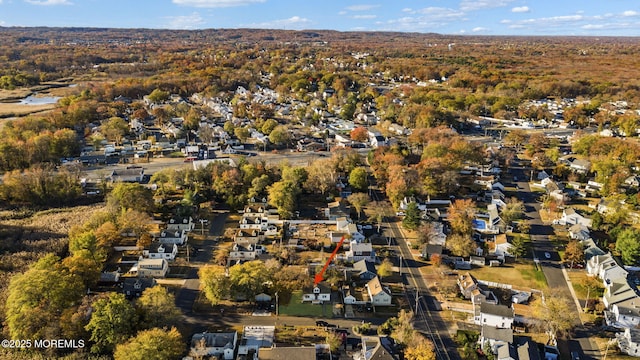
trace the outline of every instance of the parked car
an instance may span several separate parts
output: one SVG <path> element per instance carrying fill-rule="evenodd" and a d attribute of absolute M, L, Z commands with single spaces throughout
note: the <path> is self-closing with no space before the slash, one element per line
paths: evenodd
<path fill-rule="evenodd" d="M 323 327 L 328 327 L 330 324 L 328 322 L 320 320 L 316 321 L 316 326 Z"/>
<path fill-rule="evenodd" d="M 551 258 L 551 254 L 549 252 L 545 252 L 544 255 L 546 259 L 550 259 Z"/>

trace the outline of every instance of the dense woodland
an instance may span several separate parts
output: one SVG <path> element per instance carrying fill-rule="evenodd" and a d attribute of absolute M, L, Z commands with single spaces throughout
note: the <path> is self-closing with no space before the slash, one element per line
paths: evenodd
<path fill-rule="evenodd" d="M 613 124 L 625 129 L 636 129 L 639 115 L 602 113 L 599 106 L 611 101 L 626 101 L 632 110 L 640 106 L 640 88 L 636 81 L 640 67 L 640 40 L 635 38 L 607 38 L 463 37 L 429 34 L 256 30 L 211 30 L 189 31 L 29 28 L 0 28 L 0 89 L 44 88 L 53 82 L 78 84 L 75 93 L 61 99 L 53 111 L 5 121 L 0 131 L 1 207 L 11 210 L 9 218 L 38 209 L 76 204 L 81 197 L 78 169 L 55 170 L 63 158 L 78 156 L 83 144 L 99 144 L 103 140 L 118 143 L 130 132 L 125 121 L 134 118 L 152 118 L 160 125 L 173 116 L 184 117 L 186 130 L 198 130 L 200 117 L 215 117 L 205 106 L 170 105 L 146 111 L 143 96 L 161 99 L 175 93 L 187 99 L 195 93 L 230 101 L 235 116 L 248 119 L 275 143 L 291 129 L 303 131 L 322 120 L 314 109 L 340 109 L 340 118 L 351 120 L 360 109 L 375 107 L 383 124 L 400 124 L 414 131 L 403 144 L 373 150 L 367 159 L 379 188 L 384 191 L 395 208 L 408 195 L 436 196 L 463 195 L 476 189 L 460 177 L 460 170 L 469 163 L 478 163 L 488 156 L 480 144 L 472 143 L 453 130 L 464 128 L 466 119 L 482 115 L 503 118 L 550 119 L 549 111 L 523 106 L 528 100 L 574 98 L 591 101 L 566 109 L 565 118 L 583 128 L 595 121 L 601 127 Z M 144 234 L 144 224 L 155 211 L 150 191 L 137 186 L 116 186 L 106 197 L 106 207 L 56 235 L 56 242 L 38 246 L 25 240 L 28 230 L 0 229 L 7 240 L 1 243 L 0 300 L 7 303 L 2 332 L 15 338 L 60 337 L 92 339 L 86 352 L 120 358 L 150 337 L 165 337 L 168 344 L 181 343 L 179 332 L 154 327 L 177 322 L 171 293 L 149 293 L 133 304 L 116 295 L 85 296 L 86 289 L 94 285 L 114 243 L 123 232 Z M 341 176 L 357 191 L 365 191 L 369 184 L 363 158 L 351 151 L 339 151 L 306 167 L 271 166 L 243 161 L 235 168 L 222 164 L 195 171 L 160 171 L 150 180 L 159 186 L 155 195 L 164 198 L 179 196 L 182 210 L 209 199 L 239 209 L 250 197 L 268 195 L 269 201 L 284 218 L 294 214 L 300 195 L 327 195 Z M 593 161 L 595 179 L 603 183 L 602 195 L 622 196 L 635 207 L 640 203 L 637 193 L 623 193 L 622 184 L 633 168 L 640 153 L 635 141 L 581 134 L 572 151 Z M 504 141 L 510 146 L 490 156 L 505 165 L 514 159 L 516 149 L 525 148 L 535 168 L 547 169 L 563 180 L 575 176 L 556 163 L 560 155 L 558 143 L 514 130 Z M 287 118 L 274 116 L 274 107 L 245 102 L 233 94 L 240 85 L 250 90 L 259 86 L 274 89 L 283 100 L 305 103 Z M 598 220 L 603 229 L 621 231 L 626 222 L 623 212 Z M 290 284 L 280 285 L 275 271 L 264 271 L 284 293 L 299 274 L 277 273 Z M 247 127 L 224 126 L 238 138 L 247 138 Z M 166 305 L 159 324 L 150 303 Z M 123 316 L 121 323 L 104 324 L 115 310 Z M 324 101 L 317 95 L 329 88 L 337 94 Z M 294 262 L 289 254 L 279 254 L 281 264 Z M 92 125 L 100 125 L 104 139 L 91 132 Z M 133 102 L 115 101 L 120 97 L 132 98 Z M 229 285 L 228 292 L 245 291 Z M 353 207 L 359 206 L 357 197 L 351 199 Z M 85 316 L 90 307 L 97 315 Z"/>

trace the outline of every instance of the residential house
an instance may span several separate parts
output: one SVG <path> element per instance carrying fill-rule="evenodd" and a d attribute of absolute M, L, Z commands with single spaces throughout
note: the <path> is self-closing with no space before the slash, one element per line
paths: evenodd
<path fill-rule="evenodd" d="M 526 341 L 526 342 L 518 344 L 514 344 L 514 343 L 499 347 L 495 359 L 498 360 L 541 360 L 542 358 L 536 344 L 530 341 Z"/>
<path fill-rule="evenodd" d="M 183 230 L 181 231 L 177 230 L 175 231 L 171 231 L 163 230 L 160 234 L 160 236 L 156 239 L 162 244 L 172 245 L 170 244 L 182 245 L 187 242 L 188 238 L 187 232 Z"/>
<path fill-rule="evenodd" d="M 348 238 L 352 241 L 361 242 L 365 240 L 365 236 L 359 231 L 356 224 L 351 222 L 346 222 L 337 221 L 337 230 L 340 231 L 346 232 Z"/>
<path fill-rule="evenodd" d="M 252 355 L 254 359 L 259 359 L 259 353 L 262 349 L 274 347 L 275 331 L 275 326 L 254 326 L 244 326 L 241 339 L 238 346 L 237 356 L 244 359 L 251 360 Z"/>
<path fill-rule="evenodd" d="M 362 337 L 362 351 L 353 356 L 353 360 L 400 360 L 399 353 L 396 351 L 392 341 L 387 337 Z"/>
<path fill-rule="evenodd" d="M 617 303 L 612 305 L 610 311 L 605 311 L 605 318 L 607 325 L 618 328 L 638 328 L 640 324 L 640 297 L 635 297 L 628 300 Z"/>
<path fill-rule="evenodd" d="M 614 280 L 625 279 L 628 273 L 616 260 L 611 253 L 607 253 L 607 254 L 591 257 L 587 263 L 586 267 L 588 275 L 597 276 L 602 280 L 605 287 Z"/>
<path fill-rule="evenodd" d="M 592 257 L 597 256 L 605 255 L 605 252 L 597 246 L 597 245 L 593 239 L 590 238 L 585 240 L 580 241 L 580 242 L 584 249 L 584 258 L 587 263 Z"/>
<path fill-rule="evenodd" d="M 190 351 L 188 355 L 195 358 L 214 357 L 219 359 L 230 360 L 234 359 L 235 351 L 238 339 L 238 335 L 236 331 L 232 332 L 220 332 L 216 333 L 206 332 L 196 334 L 192 336 Z"/>
<path fill-rule="evenodd" d="M 495 355 L 498 351 L 498 348 L 502 346 L 507 346 L 513 342 L 513 330 L 510 328 L 498 328 L 486 325 L 482 325 L 481 330 L 481 334 L 479 340 L 480 345 L 483 350 L 487 344 Z"/>
<path fill-rule="evenodd" d="M 375 306 L 387 306 L 391 305 L 392 301 L 392 296 L 390 290 L 382 285 L 380 281 L 379 277 L 376 276 L 368 282 L 365 286 L 367 290 L 369 297 L 370 302 Z"/>
<path fill-rule="evenodd" d="M 123 281 L 121 286 L 122 288 L 122 292 L 128 299 L 140 297 L 145 290 L 152 287 L 156 285 L 156 280 L 153 278 L 126 277 Z"/>
<path fill-rule="evenodd" d="M 239 229 L 234 236 L 234 243 L 244 246 L 255 245 L 264 240 L 264 236 L 259 230 L 253 229 Z"/>
<path fill-rule="evenodd" d="M 157 242 L 153 242 L 155 243 L 150 244 L 147 248 L 143 250 L 143 257 L 149 259 L 164 259 L 168 261 L 171 261 L 175 259 L 178 253 L 178 249 L 176 244 L 164 244 Z"/>
<path fill-rule="evenodd" d="M 570 163 L 569 168 L 570 170 L 583 174 L 585 174 L 589 172 L 591 168 L 591 163 L 589 160 L 583 159 L 575 159 Z"/>
<path fill-rule="evenodd" d="M 611 199 L 607 199 L 601 198 L 596 206 L 596 211 L 601 214 L 605 215 L 609 213 L 614 213 L 620 209 L 624 204 L 624 201 L 618 201 Z"/>
<path fill-rule="evenodd" d="M 188 232 L 194 230 L 195 224 L 192 217 L 172 217 L 168 222 L 166 226 L 166 230 L 175 232 L 176 231 L 184 231 Z"/>
<path fill-rule="evenodd" d="M 258 254 L 255 249 L 255 245 L 250 245 L 244 246 L 234 243 L 232 249 L 229 253 L 228 260 L 230 264 L 241 263 L 247 261 L 255 260 L 257 258 Z"/>
<path fill-rule="evenodd" d="M 637 175 L 632 175 L 630 176 L 624 180 L 624 184 L 628 186 L 633 188 L 637 188 L 640 187 L 640 177 Z"/>
<path fill-rule="evenodd" d="M 513 246 L 508 240 L 508 236 L 505 234 L 499 234 L 495 236 L 493 252 L 498 258 L 504 261 L 507 256 L 511 257 L 513 250 Z"/>
<path fill-rule="evenodd" d="M 330 220 L 336 220 L 341 217 L 350 218 L 350 208 L 346 205 L 344 201 L 335 201 L 328 204 L 327 208 L 324 209 L 325 217 Z"/>
<path fill-rule="evenodd" d="M 564 208 L 562 216 L 557 222 L 558 224 L 563 225 L 570 225 L 581 224 L 591 229 L 592 224 L 592 220 L 578 213 L 575 209 L 571 208 Z"/>
<path fill-rule="evenodd" d="M 640 302 L 640 300 L 637 287 L 625 279 L 616 279 L 605 285 L 605 291 L 602 300 L 605 307 L 611 310 L 615 304 L 619 304 L 624 303 L 629 304 L 632 302 Z"/>
<path fill-rule="evenodd" d="M 514 309 L 504 305 L 487 303 L 488 302 L 484 302 L 479 305 L 479 315 L 476 319 L 476 322 L 480 325 L 484 325 L 501 328 L 511 328 L 514 320 Z"/>
<path fill-rule="evenodd" d="M 326 301 L 331 301 L 331 290 L 329 287 L 322 284 L 318 284 L 308 291 L 304 292 L 302 297 L 302 301 L 305 302 L 309 301 L 315 304 L 321 304 Z"/>
<path fill-rule="evenodd" d="M 640 329 L 634 328 L 625 328 L 624 332 L 616 334 L 616 337 L 620 351 L 628 355 L 636 357 L 640 357 Z"/>
<path fill-rule="evenodd" d="M 374 262 L 368 261 L 364 260 L 357 261 L 353 265 L 353 270 L 358 276 L 360 280 L 365 280 L 369 281 L 370 280 L 377 276 L 377 274 Z"/>
<path fill-rule="evenodd" d="M 128 182 L 139 183 L 143 180 L 144 176 L 144 169 L 141 167 L 128 167 L 125 169 L 119 169 L 113 170 L 109 176 L 109 180 L 113 182 Z"/>
<path fill-rule="evenodd" d="M 425 244 L 424 248 L 423 246 L 422 257 L 425 259 L 431 259 L 431 256 L 436 255 L 437 255 L 441 256 L 443 251 L 443 246 L 441 245 Z"/>
<path fill-rule="evenodd" d="M 457 280 L 458 286 L 462 295 L 467 299 L 471 301 L 473 305 L 477 305 L 486 302 L 494 304 L 498 304 L 498 299 L 492 291 L 483 289 L 475 278 L 467 272 L 459 276 Z"/>
<path fill-rule="evenodd" d="M 359 243 L 351 240 L 350 245 L 350 249 L 345 253 L 345 257 L 346 261 L 355 262 L 362 260 L 370 261 L 376 263 L 376 256 L 375 252 L 371 243 Z"/>
<path fill-rule="evenodd" d="M 579 241 L 583 241 L 591 238 L 591 236 L 589 228 L 582 224 L 578 223 L 573 225 L 569 228 L 569 234 L 571 239 L 574 239 Z"/>
<path fill-rule="evenodd" d="M 472 220 L 473 229 L 478 232 L 485 234 L 498 234 L 504 227 L 503 222 L 499 215 L 498 208 L 496 204 L 489 204 L 487 207 L 488 213 L 484 214 L 477 214 L 477 218 Z"/>
<path fill-rule="evenodd" d="M 135 265 L 131 268 L 131 272 L 139 277 L 146 277 L 161 278 L 165 277 L 169 269 L 168 263 L 166 259 L 142 259 Z"/>
<path fill-rule="evenodd" d="M 429 244 L 433 245 L 437 245 L 444 246 L 446 242 L 447 235 L 445 233 L 444 228 L 444 224 L 440 222 L 434 221 L 436 222 L 431 222 L 431 226 L 429 228 L 429 233 L 427 236 Z"/>

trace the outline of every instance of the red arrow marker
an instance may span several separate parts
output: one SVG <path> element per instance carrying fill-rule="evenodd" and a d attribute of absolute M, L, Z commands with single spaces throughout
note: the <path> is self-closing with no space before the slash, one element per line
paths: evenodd
<path fill-rule="evenodd" d="M 319 273 L 315 275 L 314 280 L 314 286 L 316 286 L 321 282 L 324 280 L 324 274 L 330 264 L 336 255 L 338 251 L 341 247 L 345 239 L 345 235 L 344 237 L 343 235 L 341 239 L 334 250 Z"/>

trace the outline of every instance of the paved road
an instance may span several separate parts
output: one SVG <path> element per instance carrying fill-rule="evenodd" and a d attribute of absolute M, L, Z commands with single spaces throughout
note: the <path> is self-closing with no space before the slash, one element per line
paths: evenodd
<path fill-rule="evenodd" d="M 553 227 L 542 222 L 539 212 L 541 207 L 537 200 L 540 195 L 531 191 L 527 180 L 531 178 L 531 170 L 523 168 L 512 168 L 510 173 L 521 181 L 517 182 L 518 190 L 516 197 L 525 203 L 525 216 L 531 225 L 530 231 L 532 242 L 534 259 L 539 260 L 549 287 L 549 292 L 570 299 L 573 299 L 567 281 L 563 273 L 560 257 L 549 237 L 554 234 Z M 579 314 L 580 308 L 571 306 L 571 310 L 575 313 L 573 341 L 570 347 L 566 340 L 559 339 L 559 348 L 565 356 L 569 356 L 569 348 L 574 351 L 578 345 L 586 359 L 600 359 L 600 353 L 597 346 L 589 337 L 593 335 L 580 321 Z M 546 258 L 545 253 L 549 253 L 550 259 Z M 576 303 L 572 300 L 571 304 Z"/>
<path fill-rule="evenodd" d="M 434 344 L 438 360 L 461 360 L 457 350 L 457 346 L 450 336 L 447 322 L 442 319 L 440 311 L 440 305 L 436 298 L 430 294 L 428 287 L 411 253 L 403 232 L 396 222 L 385 224 L 384 236 L 393 240 L 394 248 L 399 256 L 401 275 L 406 297 L 415 316 L 414 327 L 424 333 Z M 373 200 L 378 200 L 384 198 L 376 191 L 372 191 Z"/>

